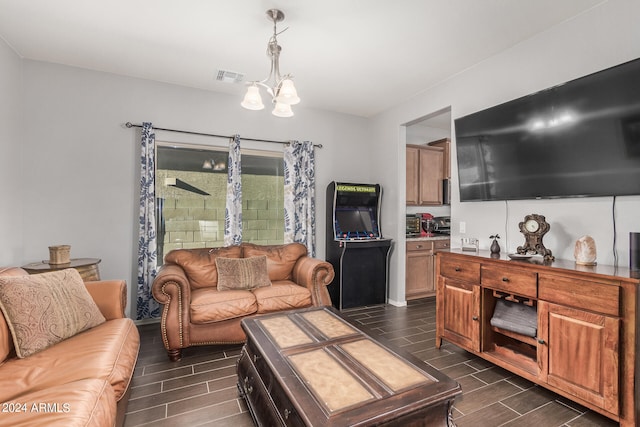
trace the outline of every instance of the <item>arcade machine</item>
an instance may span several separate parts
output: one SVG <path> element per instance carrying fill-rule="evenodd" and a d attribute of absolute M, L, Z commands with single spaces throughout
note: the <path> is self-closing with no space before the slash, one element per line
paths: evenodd
<path fill-rule="evenodd" d="M 336 308 L 341 309 L 386 303 L 388 290 L 388 258 L 392 240 L 383 238 L 379 227 L 381 188 L 379 184 L 359 184 L 331 182 L 327 188 L 327 220 L 326 259 L 334 266 L 335 278 L 328 288 L 333 304 Z"/>

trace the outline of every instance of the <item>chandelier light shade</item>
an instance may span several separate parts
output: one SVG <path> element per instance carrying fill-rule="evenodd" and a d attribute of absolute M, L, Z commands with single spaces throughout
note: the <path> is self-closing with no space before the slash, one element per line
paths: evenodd
<path fill-rule="evenodd" d="M 279 102 L 276 102 L 275 106 L 272 112 L 272 114 L 278 117 L 290 117 L 294 115 L 290 104 L 283 103 Z"/>
<path fill-rule="evenodd" d="M 241 104 L 241 106 L 247 109 L 252 110 L 260 110 L 264 109 L 264 105 L 260 96 L 259 89 L 256 84 L 252 84 L 252 85 L 248 87 L 247 92 Z"/>
<path fill-rule="evenodd" d="M 271 67 L 269 75 L 266 79 L 259 81 L 250 81 L 249 85 L 241 106 L 250 110 L 261 110 L 265 108 L 260 93 L 260 88 L 264 89 L 271 97 L 274 108 L 271 113 L 278 117 L 290 117 L 294 115 L 290 105 L 299 104 L 300 100 L 293 82 L 293 77 L 290 73 L 282 76 L 279 69 L 279 56 L 282 49 L 277 40 L 277 36 L 288 29 L 288 27 L 283 30 L 279 33 L 277 31 L 277 23 L 284 20 L 284 13 L 277 9 L 271 9 L 266 12 L 267 16 L 273 23 L 273 34 L 270 38 L 267 47 L 267 54 L 271 61 Z"/>
<path fill-rule="evenodd" d="M 284 79 L 280 85 L 280 89 L 276 98 L 276 102 L 290 105 L 294 105 L 300 103 L 300 99 L 297 94 L 297 91 L 292 80 L 290 79 Z"/>

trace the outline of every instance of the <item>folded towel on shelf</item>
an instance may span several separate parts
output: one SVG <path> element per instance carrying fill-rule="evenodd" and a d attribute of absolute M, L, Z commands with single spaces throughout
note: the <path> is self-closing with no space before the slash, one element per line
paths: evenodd
<path fill-rule="evenodd" d="M 535 307 L 499 299 L 497 300 L 493 315 L 490 322 L 491 325 L 496 327 L 531 337 L 537 336 L 537 311 Z"/>

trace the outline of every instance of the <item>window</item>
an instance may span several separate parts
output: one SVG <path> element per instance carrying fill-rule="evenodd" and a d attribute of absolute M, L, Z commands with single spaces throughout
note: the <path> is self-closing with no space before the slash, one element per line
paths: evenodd
<path fill-rule="evenodd" d="M 161 265 L 165 254 L 174 249 L 187 248 L 219 247 L 224 245 L 224 225 L 225 217 L 228 149 L 188 145 L 159 143 L 157 147 L 156 174 L 158 265 Z M 284 239 L 284 185 L 282 153 L 252 150 L 242 150 L 243 232 L 243 241 L 261 244 L 282 244 Z"/>

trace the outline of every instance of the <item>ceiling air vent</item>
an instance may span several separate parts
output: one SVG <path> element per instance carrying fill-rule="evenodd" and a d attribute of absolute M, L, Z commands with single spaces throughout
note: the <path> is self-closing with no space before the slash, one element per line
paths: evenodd
<path fill-rule="evenodd" d="M 242 82 L 244 78 L 244 74 L 227 70 L 218 69 L 217 73 L 216 80 L 227 83 L 238 83 Z"/>

